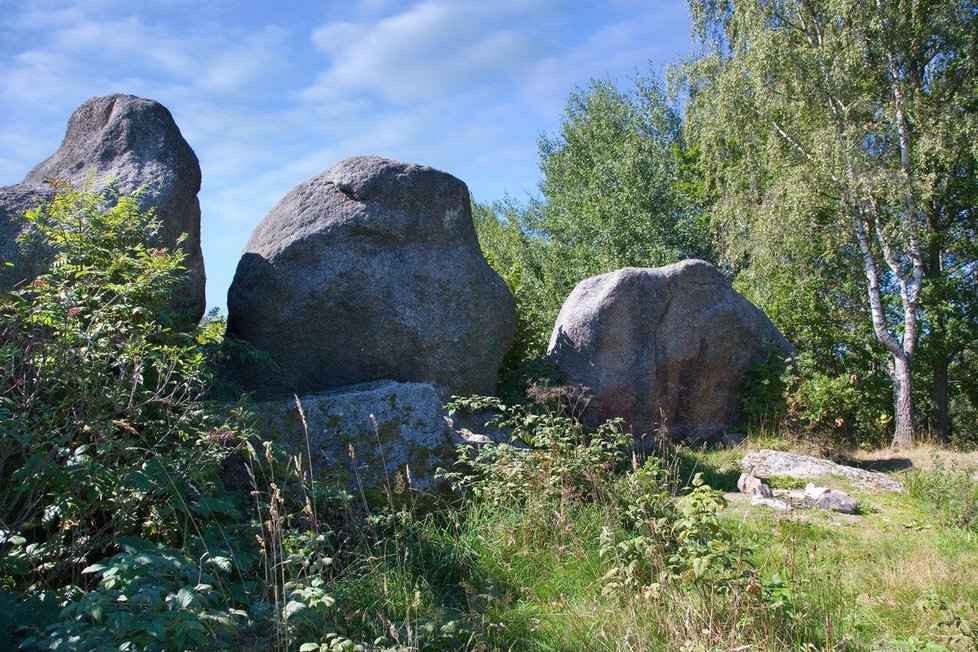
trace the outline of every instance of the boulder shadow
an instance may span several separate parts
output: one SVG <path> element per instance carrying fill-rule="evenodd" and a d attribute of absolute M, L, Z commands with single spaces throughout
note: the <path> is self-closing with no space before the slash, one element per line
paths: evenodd
<path fill-rule="evenodd" d="M 866 459 L 855 459 L 847 457 L 843 457 L 837 460 L 838 463 L 865 470 L 886 473 L 890 473 L 912 469 L 914 466 L 910 459 L 902 457 L 894 457 L 868 460 Z"/>

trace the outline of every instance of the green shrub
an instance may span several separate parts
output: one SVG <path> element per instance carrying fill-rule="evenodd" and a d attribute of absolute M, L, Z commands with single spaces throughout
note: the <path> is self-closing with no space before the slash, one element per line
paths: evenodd
<path fill-rule="evenodd" d="M 118 196 L 112 189 L 98 193 L 57 185 L 56 197 L 25 216 L 26 236 L 54 256 L 48 271 L 0 299 L 0 589 L 16 599 L 17 609 L 44 603 L 61 620 L 35 641 L 40 646 L 80 649 L 108 640 L 144 648 L 135 632 L 146 624 L 150 636 L 161 635 L 173 645 L 176 628 L 187 635 L 187 647 L 206 631 L 209 641 L 228 624 L 214 588 L 196 590 L 208 582 L 189 581 L 186 563 L 202 564 L 214 541 L 229 542 L 221 525 L 246 521 L 240 509 L 243 496 L 226 492 L 220 475 L 223 462 L 240 443 L 246 427 L 239 411 L 202 403 L 221 352 L 221 323 L 212 321 L 190 332 L 174 329 L 171 294 L 183 280 L 183 254 L 152 246 L 160 225 L 150 213 L 138 210 L 138 196 Z M 119 551 L 134 537 L 153 542 L 153 551 Z M 23 621 L 7 628 L 40 631 L 46 623 Z M 191 586 L 190 604 L 181 606 L 185 586 Z M 181 566 L 182 579 L 163 573 Z"/>
<path fill-rule="evenodd" d="M 978 533 L 978 470 L 974 467 L 955 467 L 939 461 L 932 470 L 913 470 L 904 476 L 904 484 L 907 491 L 911 496 L 924 500 L 931 504 L 938 510 L 943 521 L 952 526 Z"/>
<path fill-rule="evenodd" d="M 745 380 L 740 399 L 750 426 L 756 428 L 779 426 L 788 418 L 788 397 L 791 385 L 796 378 L 790 359 L 782 359 L 777 352 L 772 349 L 765 360 L 757 365 Z"/>
<path fill-rule="evenodd" d="M 621 420 L 611 420 L 601 425 L 593 432 L 588 432 L 574 415 L 573 404 L 577 397 L 571 390 L 538 387 L 534 392 L 539 401 L 529 405 L 507 405 L 493 397 L 456 398 L 447 406 L 451 415 L 460 410 L 476 412 L 489 410 L 493 413 L 488 425 L 510 434 L 513 443 L 488 444 L 478 449 L 460 447 L 460 471 L 444 474 L 454 481 L 455 487 L 476 502 L 498 505 L 538 506 L 543 513 L 564 516 L 564 506 L 577 499 L 600 500 L 604 498 L 611 474 L 625 462 L 632 438 L 621 430 Z"/>
<path fill-rule="evenodd" d="M 879 394 L 879 378 L 872 377 L 862 378 L 857 374 L 847 372 L 838 374 L 825 370 L 813 354 L 803 351 L 790 364 L 774 356 L 759 365 L 748 378 L 740 398 L 751 427 L 764 430 L 776 430 L 783 427 L 797 437 L 830 445 L 849 445 L 878 446 L 888 441 L 892 407 L 887 401 L 876 403 L 866 398 Z"/>
<path fill-rule="evenodd" d="M 221 461 L 238 440 L 236 427 L 197 401 L 212 379 L 209 357 L 218 347 L 202 331 L 186 333 L 171 329 L 170 293 L 181 280 L 183 254 L 149 246 L 160 224 L 138 209 L 136 197 L 78 192 L 63 186 L 50 202 L 26 215 L 29 236 L 56 252 L 49 270 L 0 302 L 0 451 L 0 516 L 6 542 L 0 545 L 0 564 L 8 587 L 32 591 L 81 582 L 81 569 L 104 556 L 120 534 L 144 535 L 177 545 L 184 539 L 195 507 L 216 490 Z"/>
<path fill-rule="evenodd" d="M 20 646 L 26 650 L 92 650 L 113 649 L 152 650 L 210 648 L 227 648 L 236 623 L 246 619 L 248 614 L 227 604 L 228 586 L 230 582 L 231 560 L 222 556 L 210 556 L 194 559 L 179 551 L 166 549 L 135 539 L 122 539 L 124 550 L 105 562 L 88 566 L 81 572 L 99 578 L 97 587 L 74 597 L 62 611 L 60 618 L 49 626 L 41 637 L 30 637 Z"/>

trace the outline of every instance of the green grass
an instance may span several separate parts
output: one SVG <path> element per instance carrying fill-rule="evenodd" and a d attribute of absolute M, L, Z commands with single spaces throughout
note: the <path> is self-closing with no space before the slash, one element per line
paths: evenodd
<path fill-rule="evenodd" d="M 961 480 L 942 469 L 899 474 L 914 489 L 901 493 L 853 493 L 866 506 L 861 516 L 849 517 L 813 510 L 800 510 L 787 515 L 734 501 L 722 511 L 721 520 L 743 549 L 744 563 L 756 568 L 763 597 L 748 608 L 732 607 L 728 597 L 679 585 L 664 600 L 604 591 L 608 561 L 599 554 L 602 527 L 621 527 L 612 505 L 583 501 L 572 503 L 560 514 L 542 512 L 542 504 L 468 505 L 419 519 L 410 536 L 388 540 L 385 554 L 354 566 L 338 580 L 333 594 L 345 612 L 359 615 L 345 624 L 363 641 L 398 630 L 400 642 L 424 649 L 493 650 L 807 650 L 966 649 L 975 642 L 961 632 L 978 623 L 973 605 L 978 604 L 978 535 L 955 518 L 969 502 Z M 728 489 L 736 462 L 745 450 L 677 452 L 670 462 L 674 477 L 683 483 L 698 472 Z M 437 633 L 448 622 L 462 632 L 454 638 Z M 956 506 L 947 507 L 948 488 L 958 491 Z M 712 625 L 700 628 L 710 610 L 717 610 Z"/>

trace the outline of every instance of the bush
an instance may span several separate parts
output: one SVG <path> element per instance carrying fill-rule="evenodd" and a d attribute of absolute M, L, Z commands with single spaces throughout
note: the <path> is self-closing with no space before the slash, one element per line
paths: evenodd
<path fill-rule="evenodd" d="M 943 462 L 937 462 L 932 470 L 915 470 L 907 474 L 904 479 L 905 488 L 911 496 L 927 501 L 938 510 L 943 521 L 952 526 L 978 533 L 978 474 L 975 467 L 955 467 Z"/>
<path fill-rule="evenodd" d="M 4 543 L 0 545 L 0 567 L 8 584 L 31 592 L 82 581 L 81 569 L 106 554 L 118 535 L 149 535 L 177 545 L 186 537 L 189 519 L 200 501 L 216 489 L 221 461 L 237 440 L 236 427 L 198 403 L 212 376 L 208 357 L 217 344 L 170 328 L 169 295 L 181 278 L 183 254 L 148 246 L 159 226 L 150 213 L 139 212 L 136 197 L 119 197 L 112 193 L 81 193 L 62 186 L 53 200 L 26 215 L 30 237 L 56 252 L 49 271 L 11 294 L 0 305 L 0 387 L 0 479 L 0 520 L 4 525 Z"/>
<path fill-rule="evenodd" d="M 866 398 L 878 395 L 880 379 L 871 376 L 864 378 L 854 373 L 834 373 L 824 369 L 814 355 L 806 352 L 798 355 L 791 363 L 772 357 L 758 366 L 747 380 L 740 399 L 752 427 L 771 431 L 783 427 L 796 436 L 826 445 L 858 445 L 875 447 L 889 441 L 892 406 L 886 402 L 877 403 Z"/>
<path fill-rule="evenodd" d="M 542 400 L 530 405 L 507 405 L 493 397 L 457 398 L 447 406 L 451 415 L 460 410 L 479 412 L 489 410 L 493 415 L 487 424 L 510 434 L 513 443 L 488 444 L 477 450 L 470 447 L 460 448 L 459 471 L 445 475 L 455 482 L 455 488 L 476 501 L 489 504 L 538 507 L 543 514 L 563 516 L 565 505 L 582 497 L 592 501 L 604 499 L 610 475 L 625 462 L 632 437 L 622 431 L 620 419 L 601 424 L 594 432 L 588 432 L 574 415 L 573 403 L 577 394 L 563 388 L 554 389 L 537 387 L 530 392 Z"/>

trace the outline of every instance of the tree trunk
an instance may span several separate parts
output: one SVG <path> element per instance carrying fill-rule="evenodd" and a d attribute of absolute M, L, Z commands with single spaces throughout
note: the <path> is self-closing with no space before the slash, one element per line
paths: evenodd
<path fill-rule="evenodd" d="M 948 330 L 939 304 L 944 300 L 943 291 L 933 291 L 942 287 L 941 281 L 944 276 L 943 243 L 945 228 L 941 220 L 942 204 L 935 200 L 928 204 L 927 226 L 929 243 L 924 258 L 924 275 L 932 289 L 929 306 L 935 316 L 931 325 L 929 337 L 934 352 L 927 357 L 932 360 L 932 369 L 933 382 L 931 396 L 933 409 L 930 420 L 933 433 L 941 444 L 948 444 L 950 436 L 949 390 L 948 376 L 950 361 Z"/>
<path fill-rule="evenodd" d="M 947 444 L 950 438 L 950 426 L 948 373 L 950 358 L 944 355 L 938 355 L 934 362 L 933 369 L 933 387 L 932 391 L 933 409 L 933 430 L 940 443 Z"/>
<path fill-rule="evenodd" d="M 913 446 L 915 442 L 914 425 L 914 412 L 911 379 L 911 358 L 908 353 L 901 356 L 894 356 L 891 372 L 893 387 L 895 421 L 895 432 L 891 446 L 896 448 Z"/>

